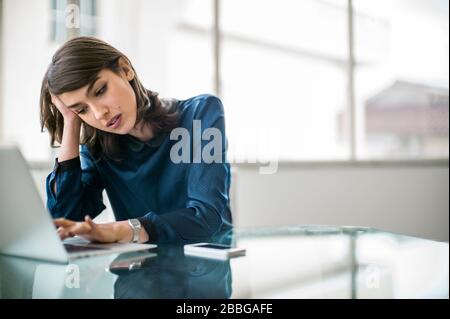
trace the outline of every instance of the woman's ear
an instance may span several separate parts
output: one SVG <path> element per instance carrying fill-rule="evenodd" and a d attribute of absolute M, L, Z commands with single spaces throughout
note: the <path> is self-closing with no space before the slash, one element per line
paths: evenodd
<path fill-rule="evenodd" d="M 120 69 L 123 73 L 126 79 L 129 81 L 133 80 L 135 75 L 130 63 L 129 62 L 125 57 L 120 57 L 118 62 L 119 66 Z"/>

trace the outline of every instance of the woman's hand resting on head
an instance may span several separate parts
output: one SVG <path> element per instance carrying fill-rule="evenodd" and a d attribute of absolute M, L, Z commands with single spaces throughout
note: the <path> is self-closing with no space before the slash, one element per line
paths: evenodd
<path fill-rule="evenodd" d="M 58 162 L 60 162 L 76 158 L 79 156 L 80 135 L 81 127 L 81 120 L 75 112 L 71 110 L 62 102 L 60 98 L 50 93 L 52 102 L 54 105 L 62 115 L 64 120 L 63 136 L 62 137 L 61 146 L 58 152 Z M 52 187 L 55 194 L 57 193 L 56 183 L 54 183 Z"/>
<path fill-rule="evenodd" d="M 55 95 L 50 93 L 52 104 L 56 107 L 63 117 L 64 119 L 64 124 L 72 125 L 81 125 L 81 120 L 79 116 L 75 112 L 70 109 L 63 103 L 59 97 Z"/>

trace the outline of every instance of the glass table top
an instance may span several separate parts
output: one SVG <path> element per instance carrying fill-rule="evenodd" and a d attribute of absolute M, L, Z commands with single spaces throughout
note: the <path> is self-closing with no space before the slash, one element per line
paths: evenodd
<path fill-rule="evenodd" d="M 246 249 L 246 255 L 225 260 L 185 255 L 183 245 L 162 245 L 147 251 L 76 259 L 66 265 L 9 256 L 0 256 L 0 298 L 246 298 L 449 298 L 449 247 L 446 243 L 389 233 L 374 229 L 354 227 L 299 226 L 297 227 L 258 229 L 235 229 L 211 238 L 210 242 L 228 244 Z"/>

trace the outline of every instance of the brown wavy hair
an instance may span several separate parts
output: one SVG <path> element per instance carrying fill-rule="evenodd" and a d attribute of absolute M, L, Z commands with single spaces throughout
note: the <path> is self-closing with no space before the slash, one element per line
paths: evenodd
<path fill-rule="evenodd" d="M 169 132 L 177 125 L 178 117 L 177 113 L 168 113 L 167 109 L 163 107 L 157 93 L 144 88 L 128 58 L 118 50 L 102 40 L 92 37 L 77 37 L 68 41 L 56 51 L 42 81 L 40 100 L 40 112 L 41 132 L 46 128 L 50 135 L 50 147 L 58 147 L 56 143 L 61 144 L 64 124 L 62 115 L 52 103 L 50 93 L 57 95 L 76 90 L 89 84 L 96 79 L 98 73 L 104 69 L 108 69 L 119 74 L 119 58 L 125 58 L 129 63 L 134 73 L 134 78 L 129 82 L 136 96 L 137 112 L 136 124 L 142 120 L 152 125 L 156 135 L 161 132 Z M 103 156 L 119 161 L 123 159 L 123 151 L 124 136 L 98 130 L 82 121 L 80 144 L 85 144 L 94 158 L 99 159 Z"/>

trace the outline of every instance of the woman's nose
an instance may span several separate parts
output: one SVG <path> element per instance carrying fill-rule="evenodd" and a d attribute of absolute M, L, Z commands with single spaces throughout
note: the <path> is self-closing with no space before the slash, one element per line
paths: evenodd
<path fill-rule="evenodd" d="M 106 114 L 109 113 L 109 108 L 105 106 L 98 106 L 92 105 L 91 107 L 93 111 L 94 116 L 97 120 L 101 120 L 104 119 Z"/>

